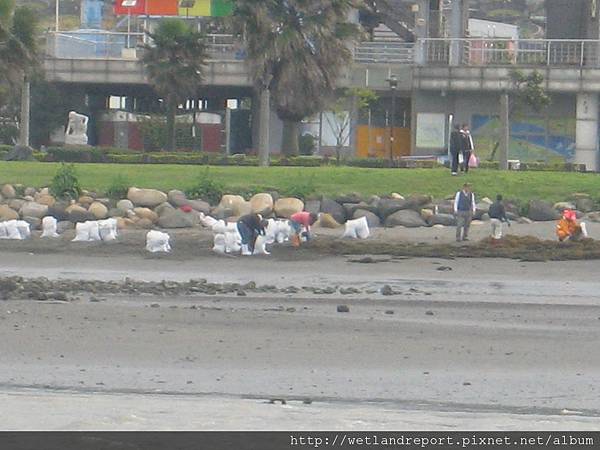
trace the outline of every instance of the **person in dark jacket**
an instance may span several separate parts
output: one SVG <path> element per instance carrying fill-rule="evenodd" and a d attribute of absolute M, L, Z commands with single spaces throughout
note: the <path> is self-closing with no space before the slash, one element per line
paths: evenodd
<path fill-rule="evenodd" d="M 503 223 L 507 223 L 510 227 L 510 222 L 507 217 L 505 208 L 502 201 L 503 199 L 502 195 L 498 194 L 495 202 L 491 205 L 489 209 L 488 214 L 490 218 L 491 228 L 491 232 L 493 239 L 497 240 L 502 239 Z"/>
<path fill-rule="evenodd" d="M 464 241 L 468 241 L 468 234 L 471 222 L 476 209 L 475 196 L 472 191 L 470 183 L 465 183 L 462 190 L 458 191 L 456 194 L 454 202 L 454 212 L 456 219 L 456 242 Z"/>
<path fill-rule="evenodd" d="M 259 214 L 249 214 L 241 217 L 236 224 L 242 240 L 242 247 L 241 251 L 243 256 L 252 255 L 256 239 L 260 235 L 265 235 L 265 229 L 267 222 L 263 220 L 262 216 Z"/>
<path fill-rule="evenodd" d="M 463 161 L 462 168 L 465 173 L 469 171 L 469 162 L 472 153 L 474 149 L 474 145 L 471 133 L 470 132 L 468 124 L 463 124 L 461 128 L 462 143 L 462 147 Z"/>
<path fill-rule="evenodd" d="M 451 133 L 450 140 L 450 159 L 451 173 L 454 177 L 457 175 L 459 163 L 459 155 L 462 151 L 462 138 L 460 126 L 456 124 L 454 129 Z"/>

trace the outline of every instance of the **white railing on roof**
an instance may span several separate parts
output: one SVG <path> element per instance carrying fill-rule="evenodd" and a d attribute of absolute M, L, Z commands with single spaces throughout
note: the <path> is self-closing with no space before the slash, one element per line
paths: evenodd
<path fill-rule="evenodd" d="M 456 65 L 471 66 L 494 65 L 545 66 L 600 67 L 600 40 L 559 40 L 521 39 L 517 40 L 496 38 L 478 38 L 458 39 L 431 38 L 418 40 L 415 52 L 418 52 L 421 58 L 418 63 L 424 65 Z"/>

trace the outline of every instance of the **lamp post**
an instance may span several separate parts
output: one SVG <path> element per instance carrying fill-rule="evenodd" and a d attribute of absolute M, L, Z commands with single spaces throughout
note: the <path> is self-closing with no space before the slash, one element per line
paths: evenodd
<path fill-rule="evenodd" d="M 389 78 L 386 80 L 389 84 L 390 89 L 392 94 L 392 101 L 390 127 L 390 151 L 389 155 L 390 159 L 390 162 L 393 162 L 394 135 L 395 121 L 396 99 L 396 94 L 398 85 L 398 81 L 395 75 L 391 74 Z"/>
<path fill-rule="evenodd" d="M 130 46 L 130 42 L 131 22 L 131 8 L 135 7 L 137 3 L 137 0 L 123 0 L 122 2 L 122 6 L 127 8 L 128 13 L 127 30 L 127 47 L 129 50 Z"/>
<path fill-rule="evenodd" d="M 59 30 L 59 0 L 56 0 L 55 3 L 55 31 L 58 32 Z"/>

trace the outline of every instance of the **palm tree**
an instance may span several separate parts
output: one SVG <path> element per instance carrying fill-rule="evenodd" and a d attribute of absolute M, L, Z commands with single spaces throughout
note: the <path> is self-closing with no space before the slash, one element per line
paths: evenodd
<path fill-rule="evenodd" d="M 166 103 L 167 111 L 167 132 L 166 149 L 171 151 L 175 149 L 175 118 L 178 105 L 196 94 L 199 86 L 202 82 L 207 54 L 207 49 L 203 34 L 195 31 L 180 19 L 165 19 L 159 25 L 156 31 L 152 33 L 147 33 L 152 43 L 144 45 L 144 53 L 142 57 L 148 76 L 154 88 Z"/>
<path fill-rule="evenodd" d="M 298 154 L 298 127 L 301 120 L 319 111 L 328 103 L 335 92 L 336 82 L 342 71 L 351 61 L 352 52 L 349 45 L 358 35 L 358 26 L 347 22 L 351 9 L 359 3 L 354 0 L 263 0 L 259 2 L 252 0 L 237 0 L 234 7 L 234 19 L 245 40 L 248 61 L 253 79 L 259 91 L 267 90 L 271 93 L 273 106 L 284 125 L 281 149 L 285 154 Z"/>

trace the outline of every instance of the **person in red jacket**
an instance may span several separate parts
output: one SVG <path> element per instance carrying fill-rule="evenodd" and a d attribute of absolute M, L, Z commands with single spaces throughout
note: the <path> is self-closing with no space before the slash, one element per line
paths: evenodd
<path fill-rule="evenodd" d="M 293 214 L 290 218 L 290 224 L 294 233 L 291 238 L 292 244 L 296 247 L 300 246 L 301 240 L 301 236 L 304 230 L 308 239 L 310 231 L 311 226 L 318 220 L 318 215 L 314 213 L 311 213 L 304 211 Z"/>

